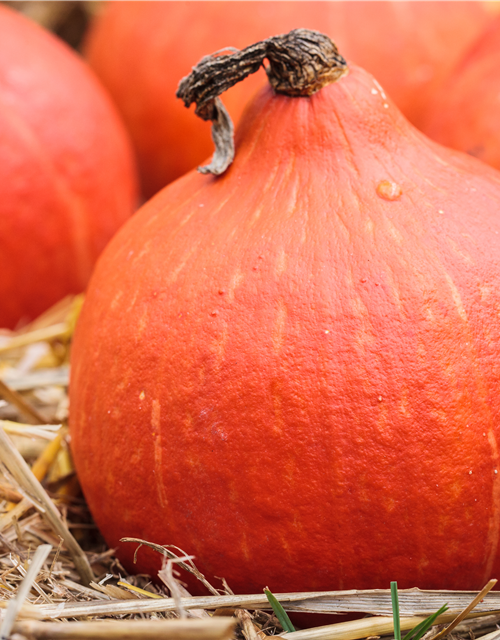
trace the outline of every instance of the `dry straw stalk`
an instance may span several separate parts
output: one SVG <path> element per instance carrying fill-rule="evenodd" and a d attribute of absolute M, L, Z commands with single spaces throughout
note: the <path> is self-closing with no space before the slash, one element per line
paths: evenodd
<path fill-rule="evenodd" d="M 5 344 L 0 346 L 0 353 L 6 353 L 19 348 L 24 347 L 37 342 L 52 340 L 58 338 L 64 338 L 68 337 L 68 326 L 66 322 L 62 322 L 51 326 L 38 329 L 15 336 L 11 340 Z"/>
<path fill-rule="evenodd" d="M 382 636 L 394 633 L 394 627 L 393 618 L 388 616 L 375 617 L 368 618 L 309 629 L 283 634 L 288 640 L 359 640 L 373 636 Z M 401 631 L 409 631 L 426 619 L 423 617 L 409 617 L 400 619 L 400 625 Z M 434 625 L 445 624 L 453 621 L 455 614 L 447 612 L 436 619 Z M 473 613 L 466 617 L 476 617 Z"/>
<path fill-rule="evenodd" d="M 76 568 L 84 584 L 88 585 L 94 578 L 88 559 L 62 519 L 59 512 L 50 498 L 23 458 L 14 446 L 2 428 L 0 428 L 0 460 L 19 484 L 33 499 L 38 506 L 43 516 L 53 529 L 63 540 L 65 545 L 72 557 Z"/>
<path fill-rule="evenodd" d="M 77 622 L 54 622 L 22 621 L 15 624 L 13 629 L 14 633 L 20 634 L 26 638 L 56 640 L 203 640 L 228 640 L 233 637 L 234 621 L 227 618 L 216 618 L 204 620 L 120 620 Z"/>
<path fill-rule="evenodd" d="M 274 594 L 287 611 L 337 614 L 354 612 L 369 613 L 380 616 L 392 616 L 392 607 L 389 590 L 356 591 Z M 147 600 L 130 600 L 82 603 L 68 603 L 57 607 L 41 606 L 40 610 L 47 618 L 64 617 L 76 617 L 103 615 L 120 615 L 172 611 L 176 611 L 176 603 L 172 597 Z M 448 612 L 439 618 L 440 623 L 453 620 L 476 596 L 478 592 L 436 591 L 422 591 L 417 589 L 399 590 L 400 612 L 403 617 L 427 616 L 433 613 L 445 603 L 449 606 Z M 265 594 L 251 595 L 200 596 L 181 599 L 182 607 L 187 610 L 196 609 L 214 610 L 224 608 L 237 608 L 254 610 L 271 608 Z M 489 593 L 475 608 L 474 616 L 490 614 L 500 612 L 500 592 Z"/>

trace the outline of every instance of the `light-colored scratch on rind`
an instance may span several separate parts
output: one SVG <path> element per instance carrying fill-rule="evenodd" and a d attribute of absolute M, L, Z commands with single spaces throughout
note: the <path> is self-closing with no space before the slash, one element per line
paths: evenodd
<path fill-rule="evenodd" d="M 175 282 L 179 274 L 193 255 L 197 252 L 200 245 L 204 240 L 204 238 L 200 238 L 198 242 L 190 244 L 188 251 L 184 253 L 182 260 L 178 263 L 177 267 L 168 274 L 168 282 L 171 283 Z M 234 189 L 227 197 L 223 199 L 212 209 L 208 213 L 212 219 L 217 216 L 231 198 L 237 193 L 237 189 Z M 183 225 L 187 224 L 194 214 L 199 212 L 195 206 L 186 215 L 178 226 L 176 233 L 178 233 Z M 175 233 L 171 237 L 171 241 L 175 246 Z"/>
<path fill-rule="evenodd" d="M 192 244 L 189 249 L 184 255 L 182 261 L 178 263 L 177 267 L 171 271 L 168 275 L 168 281 L 171 285 L 177 278 L 180 272 L 185 266 L 194 253 L 196 253 L 200 244 L 200 241 Z"/>
<path fill-rule="evenodd" d="M 161 412 L 161 406 L 159 400 L 155 399 L 152 403 L 152 413 L 151 418 L 152 432 L 154 451 L 155 469 L 156 481 L 153 483 L 157 486 L 159 502 L 162 508 L 167 508 L 168 502 L 163 485 L 162 472 L 162 458 L 161 435 L 161 422 L 160 418 Z"/>
<path fill-rule="evenodd" d="M 399 246 L 404 245 L 405 240 L 399 230 L 398 230 L 389 220 L 387 224 L 388 226 L 388 231 L 391 236 L 393 241 Z"/>
<path fill-rule="evenodd" d="M 275 267 L 275 274 L 277 278 L 282 275 L 286 269 L 287 263 L 287 254 L 283 248 L 281 248 L 278 253 L 277 259 Z"/>
<path fill-rule="evenodd" d="M 229 301 L 234 301 L 234 292 L 243 281 L 244 279 L 244 275 L 239 266 L 231 278 L 227 292 L 227 297 Z"/>
<path fill-rule="evenodd" d="M 451 247 L 455 254 L 459 256 L 463 259 L 465 263 L 469 265 L 473 265 L 474 264 L 472 258 L 465 251 L 461 250 L 458 246 L 451 238 L 447 238 L 446 240 Z"/>
<path fill-rule="evenodd" d="M 110 309 L 115 310 L 118 304 L 118 303 L 123 295 L 123 290 L 118 290 L 113 298 L 113 299 L 110 305 Z"/>
<path fill-rule="evenodd" d="M 444 275 L 452 293 L 452 297 L 460 317 L 464 322 L 467 322 L 467 317 L 459 292 L 454 283 L 449 274 L 445 273 Z"/>

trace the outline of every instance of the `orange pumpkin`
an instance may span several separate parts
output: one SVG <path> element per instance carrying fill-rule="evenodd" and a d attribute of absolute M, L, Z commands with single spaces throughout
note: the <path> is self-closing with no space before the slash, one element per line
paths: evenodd
<path fill-rule="evenodd" d="M 486 30 L 443 85 L 428 108 L 427 117 L 422 127 L 423 131 L 432 138 L 441 143 L 468 153 L 495 167 L 500 170 L 500 16 Z"/>
<path fill-rule="evenodd" d="M 0 326 L 12 328 L 35 317 L 67 294 L 80 292 L 85 288 L 96 259 L 114 232 L 132 213 L 137 198 L 137 178 L 132 149 L 126 132 L 110 100 L 88 67 L 59 40 L 21 15 L 0 5 Z"/>
<path fill-rule="evenodd" d="M 177 83 L 206 52 L 230 46 L 241 48 L 261 39 L 299 27 L 324 30 L 338 42 L 347 57 L 373 73 L 407 116 L 417 124 L 423 107 L 435 89 L 490 19 L 489 13 L 481 2 L 411 2 L 398 0 L 391 2 L 223 2 L 109 2 L 92 27 L 87 40 L 86 53 L 89 62 L 112 94 L 131 133 L 139 158 L 144 194 L 149 197 L 165 185 L 199 164 L 211 153 L 210 127 L 191 116 L 174 97 Z M 230 114 L 237 122 L 249 98 L 265 80 L 262 72 L 248 80 L 247 87 L 236 86 L 227 93 L 225 101 Z"/>
<path fill-rule="evenodd" d="M 74 340 L 71 385 L 71 442 L 79 479 L 97 524 L 128 568 L 156 574 L 161 556 L 141 550 L 133 566 L 134 545 L 119 543 L 124 535 L 183 548 L 208 578 L 223 575 L 236 592 L 283 591 L 387 587 L 391 579 L 403 587 L 477 589 L 500 570 L 499 394 L 500 294 L 500 173 L 465 155 L 439 146 L 412 127 L 369 73 L 351 64 L 349 72 L 308 97 L 289 97 L 265 88 L 249 106 L 237 131 L 235 163 L 220 177 L 192 172 L 167 187 L 140 209 L 108 245 L 93 276 Z M 197 107 L 205 115 L 212 103 Z M 297 69 L 311 69 L 300 59 Z"/>

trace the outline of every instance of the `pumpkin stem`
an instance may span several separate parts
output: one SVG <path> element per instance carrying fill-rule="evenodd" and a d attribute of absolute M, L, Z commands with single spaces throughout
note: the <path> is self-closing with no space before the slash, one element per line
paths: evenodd
<path fill-rule="evenodd" d="M 195 66 L 190 74 L 181 80 L 176 95 L 188 107 L 194 102 L 196 106 L 195 113 L 203 119 L 212 121 L 212 136 L 216 147 L 212 162 L 208 165 L 197 169 L 202 173 L 222 174 L 232 163 L 234 156 L 233 127 L 230 117 L 218 96 L 231 87 L 259 69 L 267 58 L 269 65 L 266 70 L 270 83 L 276 92 L 290 96 L 310 96 L 325 86 L 336 81 L 347 72 L 347 64 L 329 37 L 319 32 L 305 29 L 296 29 L 287 34 L 275 36 L 240 50 L 224 50 L 205 57 Z"/>

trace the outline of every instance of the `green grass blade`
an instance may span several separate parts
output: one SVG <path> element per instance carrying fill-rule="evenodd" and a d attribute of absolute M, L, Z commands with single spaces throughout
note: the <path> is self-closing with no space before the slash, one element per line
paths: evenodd
<path fill-rule="evenodd" d="M 391 582 L 390 589 L 391 587 L 391 595 L 393 614 L 394 628 L 394 632 L 395 640 L 401 640 L 400 618 L 399 609 L 399 605 L 397 587 L 397 582 L 393 581 L 395 582 Z"/>
<path fill-rule="evenodd" d="M 295 629 L 288 615 L 282 606 L 275 597 L 267 587 L 263 590 L 272 608 L 285 632 L 294 632 Z"/>
<path fill-rule="evenodd" d="M 433 614 L 417 625 L 410 631 L 404 636 L 403 640 L 420 640 L 422 637 L 432 625 L 438 616 L 445 612 L 448 608 L 447 604 L 445 604 L 437 611 Z"/>

